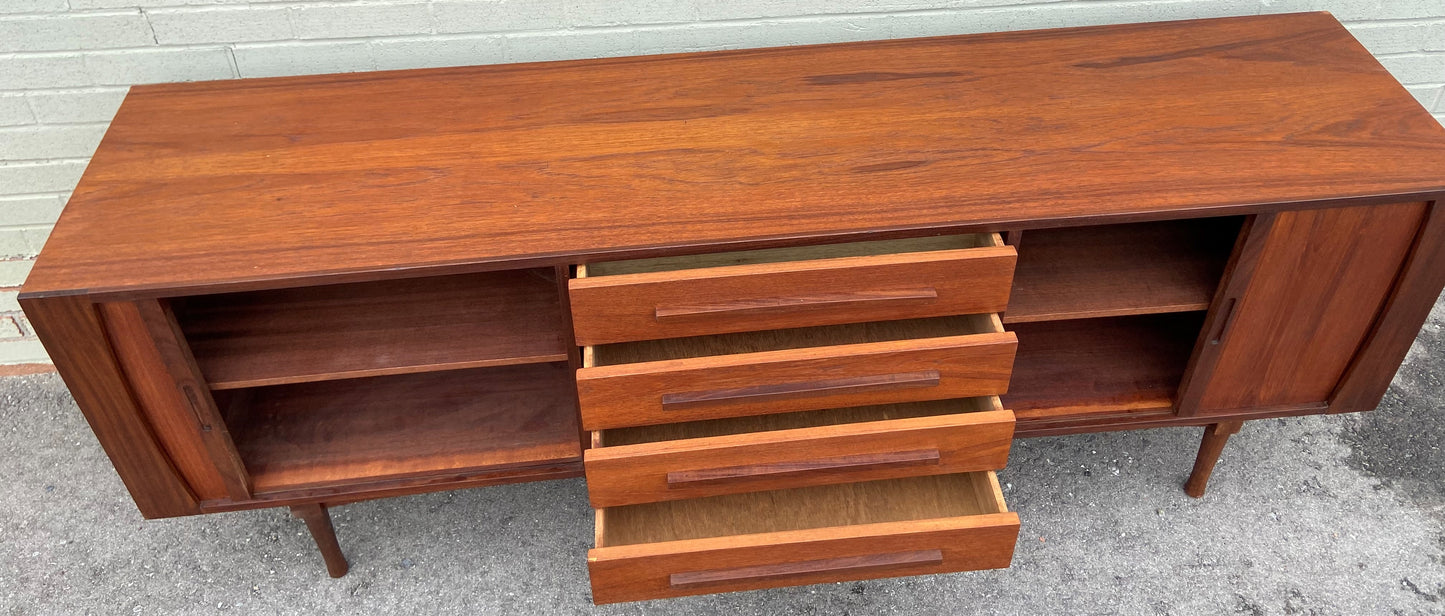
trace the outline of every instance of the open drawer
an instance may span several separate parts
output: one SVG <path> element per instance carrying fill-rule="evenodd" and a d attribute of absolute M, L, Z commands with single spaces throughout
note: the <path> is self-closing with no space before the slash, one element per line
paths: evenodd
<path fill-rule="evenodd" d="M 590 501 L 595 508 L 747 492 L 903 477 L 1002 469 L 1007 461 L 1015 424 L 1013 413 L 1003 409 L 997 396 L 846 408 L 593 431 L 593 447 L 584 454 Z"/>
<path fill-rule="evenodd" d="M 578 267 L 578 277 L 568 283 L 577 344 L 588 345 L 746 331 L 1003 311 L 1008 300 L 1017 253 L 994 232 L 920 238 L 758 250 L 590 264 Z"/>
<path fill-rule="evenodd" d="M 1019 529 L 1018 515 L 1008 511 L 992 471 L 811 487 L 601 509 L 596 516 L 596 546 L 587 557 L 595 603 L 605 603 L 817 583 L 1007 567 L 1011 561 Z"/>
<path fill-rule="evenodd" d="M 988 314 L 739 333 L 585 347 L 577 382 L 583 429 L 593 430 L 820 409 L 1004 394 L 1009 382 L 1017 341 L 1013 333 L 1004 332 L 997 316 Z"/>

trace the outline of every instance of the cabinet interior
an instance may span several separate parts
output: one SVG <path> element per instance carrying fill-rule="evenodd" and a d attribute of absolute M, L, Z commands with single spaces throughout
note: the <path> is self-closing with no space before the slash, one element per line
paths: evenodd
<path fill-rule="evenodd" d="M 207 384 L 256 495 L 440 475 L 460 478 L 466 474 L 577 462 L 582 453 L 558 281 L 553 268 L 533 269 L 187 297 L 169 301 L 175 324 Z"/>
<path fill-rule="evenodd" d="M 385 376 L 217 391 L 215 397 L 256 494 L 329 485 L 499 468 L 532 466 L 576 460 L 582 454 L 568 365 L 563 362 Z"/>
<path fill-rule="evenodd" d="M 1242 225 L 1242 216 L 1124 224 L 1031 230 L 1022 233 L 1018 248 L 1019 256 L 1007 310 L 1001 315 L 1005 324 L 1097 317 L 1207 310 Z"/>
<path fill-rule="evenodd" d="M 575 462 L 581 454 L 559 283 L 552 268 L 521 270 L 189 297 L 170 301 L 177 324 L 212 394 L 257 494 L 399 478 Z M 1170 407 L 1193 345 L 1240 228 L 1241 217 L 1026 231 L 1021 237 L 1012 301 L 1003 319 L 1020 339 L 1010 392 L 1001 401 L 1022 420 Z M 704 336 L 603 345 L 590 349 L 592 366 L 1002 331 L 998 315 L 967 315 Z M 994 409 L 991 397 L 747 417 L 608 431 L 598 443 L 616 445 Z M 861 248 L 811 247 L 742 253 L 744 260 L 815 254 L 819 250 L 874 251 L 906 245 L 919 250 L 994 244 L 997 234 L 980 234 L 866 243 Z M 649 272 L 681 265 L 652 261 Z"/>
<path fill-rule="evenodd" d="M 1208 309 L 1240 233 L 1243 216 L 1024 231 L 1017 236 L 1019 258 L 1009 305 L 1001 320 L 1018 336 L 1019 344 L 1009 393 L 1001 397 L 1006 408 L 1014 410 L 1022 421 L 1098 413 L 1169 412 Z"/>
<path fill-rule="evenodd" d="M 519 270 L 188 297 L 172 302 L 180 327 L 210 388 L 218 390 L 349 378 L 568 360 L 568 350 L 560 329 L 563 321 L 555 269 Z"/>

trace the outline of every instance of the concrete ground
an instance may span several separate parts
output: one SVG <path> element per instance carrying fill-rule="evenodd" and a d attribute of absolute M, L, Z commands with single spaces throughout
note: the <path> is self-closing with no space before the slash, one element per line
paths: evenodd
<path fill-rule="evenodd" d="M 1181 490 L 1201 429 L 1184 428 L 1019 440 L 1001 480 L 1024 523 L 1012 569 L 795 588 L 598 607 L 591 606 L 584 560 L 593 529 L 582 480 L 567 480 L 373 501 L 334 509 L 338 533 L 353 566 L 345 579 L 329 580 L 302 524 L 280 509 L 156 521 L 142 521 L 59 379 L 49 374 L 0 379 L 0 614 L 168 614 L 172 613 L 361 614 L 785 614 L 1445 614 L 1445 417 L 1440 413 L 1445 367 L 1445 308 L 1440 305 L 1379 410 L 1369 414 L 1256 421 L 1230 441 L 1205 499 L 1189 499 Z"/>

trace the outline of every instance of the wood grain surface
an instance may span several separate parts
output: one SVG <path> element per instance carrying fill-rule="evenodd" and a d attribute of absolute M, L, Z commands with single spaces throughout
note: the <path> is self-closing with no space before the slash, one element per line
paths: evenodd
<path fill-rule="evenodd" d="M 454 477 L 489 467 L 536 466 L 579 459 L 581 452 L 565 362 L 377 377 L 236 390 L 226 418 L 258 494 L 320 486 L 374 482 L 433 474 Z"/>
<path fill-rule="evenodd" d="M 147 518 L 170 517 L 199 513 L 197 499 L 162 447 L 139 405 L 110 345 L 104 323 L 96 305 L 83 296 L 24 298 L 21 304 L 70 392 L 143 516 Z"/>
<path fill-rule="evenodd" d="M 608 508 L 602 547 L 611 547 L 772 532 L 997 513 L 1004 511 L 990 496 L 986 485 L 991 471 L 904 478 L 747 493 Z"/>
<path fill-rule="evenodd" d="M 998 394 L 1006 390 L 1015 347 L 1015 335 L 1001 331 L 993 314 L 731 334 L 591 347 L 594 360 L 576 373 L 583 427 L 592 430 L 773 413 Z M 924 385 L 912 380 L 879 378 L 937 372 L 936 385 Z M 669 395 L 704 401 L 687 404 L 667 404 Z"/>
<path fill-rule="evenodd" d="M 699 261 L 740 262 L 732 265 L 596 276 L 600 272 L 631 269 L 625 263 L 592 265 L 585 268 L 588 277 L 571 280 L 572 311 L 579 344 L 583 345 L 847 323 L 997 312 L 1007 307 L 1016 256 L 1014 248 L 993 244 L 996 234 L 962 235 L 952 242 L 928 242 L 941 248 L 909 252 L 910 242 L 862 242 L 886 250 L 891 244 L 904 252 L 834 257 L 829 250 L 785 250 L 798 255 L 799 260 L 759 261 L 725 255 Z"/>
<path fill-rule="evenodd" d="M 594 601 L 604 603 L 683 595 L 881 577 L 1005 567 L 1010 563 L 1018 531 L 1018 515 L 1007 511 L 991 471 L 802 488 L 603 509 L 598 513 L 597 547 L 589 552 L 588 562 Z M 837 559 L 859 559 L 875 563 L 889 560 L 888 554 L 940 550 L 943 562 L 931 559 L 888 567 L 847 568 Z M 710 572 L 743 570 L 753 575 L 716 575 Z M 709 577 L 708 584 L 674 584 Z M 836 566 L 816 568 L 817 561 L 830 561 Z"/>
<path fill-rule="evenodd" d="M 888 420 L 1002 410 L 998 396 L 977 397 L 827 409 L 789 413 L 778 413 L 689 422 L 609 429 L 597 432 L 596 446 L 606 447 L 765 432 Z"/>
<path fill-rule="evenodd" d="M 1331 412 L 1349 412 L 1373 409 L 1380 402 L 1445 286 L 1445 214 L 1440 201 L 1431 202 L 1420 232 L 1381 314 L 1329 402 Z"/>
<path fill-rule="evenodd" d="M 184 452 L 197 442 L 204 450 L 212 471 L 218 473 L 230 499 L 243 500 L 251 496 L 249 478 L 225 423 L 189 349 L 186 344 L 168 303 L 156 300 L 100 304 L 101 312 L 134 389 L 161 442 L 167 445 L 169 451 Z M 187 478 L 207 472 L 191 465 L 191 460 L 182 461 L 173 456 L 172 460 Z M 120 348 L 148 345 L 152 353 L 121 352 Z"/>
<path fill-rule="evenodd" d="M 877 573 L 921 565 L 937 566 L 943 564 L 943 554 L 941 550 L 931 549 L 847 557 L 839 557 L 789 563 L 758 565 L 671 574 L 669 578 L 669 586 L 673 588 L 706 588 L 718 584 L 792 580 L 815 574 L 840 574 Z"/>
<path fill-rule="evenodd" d="M 1021 247 L 1007 311 L 1002 316 L 1004 324 L 1066 319 L 1202 310 L 1209 306 L 1240 227 L 1239 218 L 1219 218 L 1034 230 L 1029 232 L 1027 244 Z"/>
<path fill-rule="evenodd" d="M 151 428 L 157 440 L 196 498 L 203 501 L 230 498 L 228 483 L 234 486 L 236 482 L 220 468 L 231 456 L 216 457 L 203 431 L 203 425 L 167 366 L 159 346 L 135 302 L 111 302 L 98 306 L 116 356 L 134 393 L 138 409 Z"/>
<path fill-rule="evenodd" d="M 1142 412 L 1172 409 L 1173 399 L 1199 331 L 1203 315 L 1199 313 L 1177 313 L 1017 324 L 1012 327 L 1020 343 L 1009 393 L 1001 397 L 1005 406 L 1014 410 L 1020 421 L 1099 413 Z"/>
<path fill-rule="evenodd" d="M 1332 16 L 1309 13 L 661 56 L 180 84 L 136 86 L 122 105 L 29 278 L 26 293 L 158 293 L 163 289 L 236 289 L 415 275 L 417 267 L 469 271 L 701 250 L 703 246 L 860 239 L 874 233 L 915 234 L 1192 216 L 1283 204 L 1404 201 L 1400 196 L 1445 191 L 1445 131 Z"/>
<path fill-rule="evenodd" d="M 606 445 L 589 450 L 584 455 L 590 499 L 594 507 L 602 507 L 854 481 L 999 469 L 1006 463 L 1013 433 L 1014 415 L 1006 410 L 967 412 L 968 406 L 957 401 L 910 403 L 941 411 L 934 415 L 880 419 L 869 412 L 851 413 L 848 408 L 799 414 L 821 421 L 833 420 L 829 413 L 858 419 L 852 422 L 711 436 L 714 422 L 744 422 L 744 418 L 678 424 L 671 430 L 685 435 L 672 440 L 628 445 Z M 771 415 L 748 419 L 758 426 L 772 425 Z M 606 431 L 600 442 L 604 443 L 620 440 Z"/>
<path fill-rule="evenodd" d="M 1426 217 L 1428 203 L 1406 203 L 1386 206 L 1343 208 L 1279 213 L 1263 233 L 1257 261 L 1250 270 L 1230 275 L 1243 277 L 1245 286 L 1224 318 L 1204 339 L 1195 370 L 1217 353 L 1212 370 L 1191 375 L 1187 398 L 1197 398 L 1197 413 L 1206 414 L 1243 409 L 1328 402 L 1380 314 Z M 1219 298 L 1225 302 L 1237 297 L 1230 295 Z"/>
<path fill-rule="evenodd" d="M 179 316 L 185 336 L 210 386 L 224 389 L 465 368 L 568 360 L 557 281 L 553 269 L 533 269 L 466 275 L 217 295 L 188 298 Z"/>

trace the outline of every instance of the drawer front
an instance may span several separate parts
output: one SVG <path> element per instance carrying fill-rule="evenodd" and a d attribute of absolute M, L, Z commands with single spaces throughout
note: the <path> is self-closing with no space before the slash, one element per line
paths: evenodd
<path fill-rule="evenodd" d="M 1018 514 L 1006 512 L 947 518 L 676 541 L 661 543 L 598 548 L 589 551 L 588 565 L 595 604 L 821 583 L 1009 567 L 1019 531 Z"/>
<path fill-rule="evenodd" d="M 1011 245 L 951 250 L 733 266 L 572 279 L 569 284 L 574 328 L 578 345 L 588 345 L 712 334 L 1003 311 L 1008 300 L 1017 253 Z"/>
<path fill-rule="evenodd" d="M 1004 332 L 785 350 L 582 368 L 576 373 L 583 428 L 590 430 L 830 408 L 991 395 L 1006 393 L 1017 343 L 1014 333 Z"/>
<path fill-rule="evenodd" d="M 757 491 L 890 478 L 1001 469 L 1006 464 L 1016 421 L 1011 411 L 998 410 L 772 431 L 588 449 L 584 456 L 589 495 L 595 508 Z"/>

